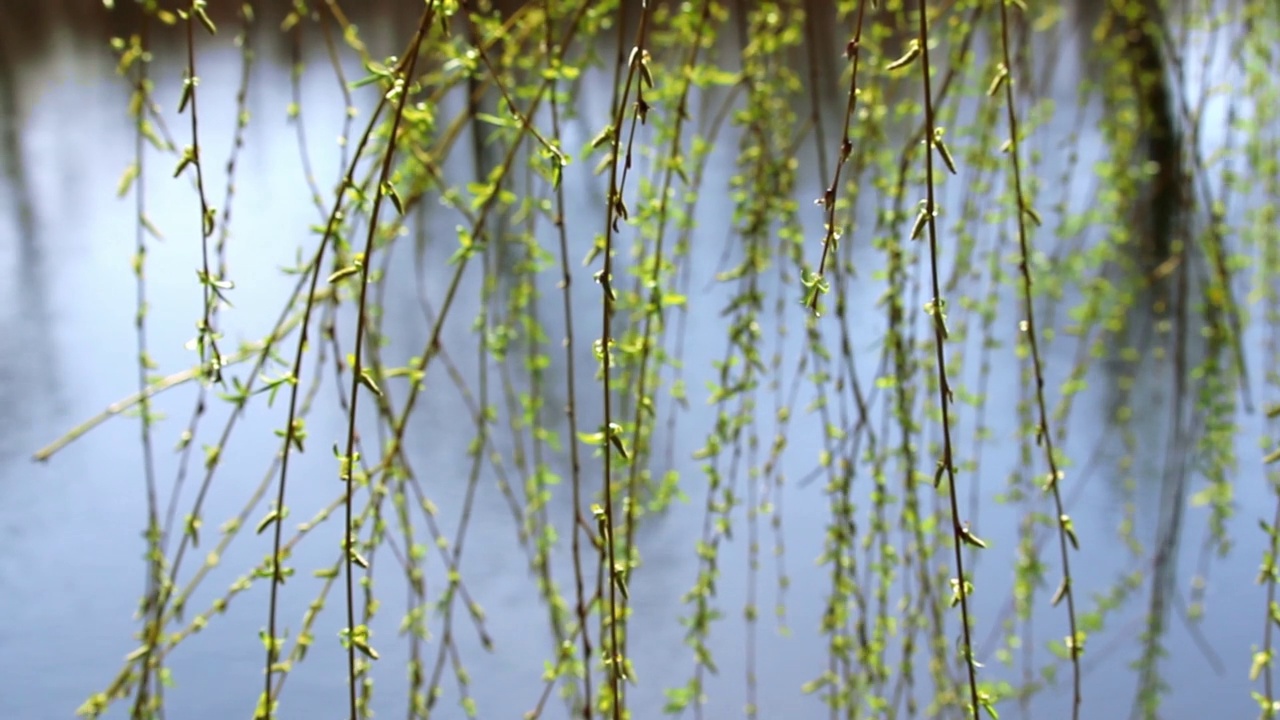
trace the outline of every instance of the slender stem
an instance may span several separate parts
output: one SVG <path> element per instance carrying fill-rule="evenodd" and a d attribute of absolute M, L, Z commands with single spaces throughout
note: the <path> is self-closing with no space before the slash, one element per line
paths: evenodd
<path fill-rule="evenodd" d="M 378 188 L 370 215 L 360 269 L 361 282 L 359 296 L 355 343 L 352 353 L 352 372 L 344 469 L 347 488 L 344 505 L 344 535 L 346 596 L 349 709 L 351 720 L 358 719 L 358 694 L 356 664 L 357 643 L 355 618 L 354 577 L 353 499 L 356 487 L 355 476 L 357 432 L 356 425 L 359 391 L 362 382 L 368 382 L 366 372 L 362 365 L 362 349 L 368 321 L 367 304 L 370 270 L 375 238 L 379 232 L 378 220 L 390 180 L 399 130 L 423 42 L 435 14 L 435 5 L 429 3 L 423 13 L 408 53 L 393 76 L 395 87 L 388 92 L 396 94 L 396 104 L 386 148 L 383 155 Z"/>
<path fill-rule="evenodd" d="M 1001 34 L 1003 61 L 1005 102 L 1011 143 L 1009 154 L 1015 191 L 1023 300 L 1026 317 L 1025 332 L 1029 346 L 1034 375 L 1038 420 L 1036 431 L 1037 443 L 1042 445 L 1049 472 L 1046 486 L 1051 492 L 1056 509 L 1059 546 L 1063 575 L 1060 596 L 1066 599 L 1070 636 L 1067 644 L 1072 660 L 1072 719 L 1078 720 L 1082 698 L 1080 654 L 1083 639 L 1077 628 L 1075 597 L 1070 569 L 1068 517 L 1065 512 L 1060 486 L 1061 474 L 1054 446 L 1054 433 L 1050 431 L 1048 407 L 1045 396 L 1045 373 L 1036 324 L 1032 276 L 1029 263 L 1030 251 L 1028 224 L 1029 207 L 1024 191 L 1021 169 L 1018 120 L 1015 110 L 1015 83 L 1010 45 L 1010 35 L 1007 3 L 1000 1 Z"/>
<path fill-rule="evenodd" d="M 968 531 L 963 528 L 960 520 L 951 428 L 950 406 L 952 393 L 947 375 L 945 344 L 946 339 L 944 314 L 946 309 L 941 293 L 938 241 L 933 140 L 937 126 L 932 96 L 927 1 L 919 0 L 917 10 L 923 81 L 926 141 L 926 203 L 925 212 L 930 254 L 930 279 L 933 298 L 932 305 L 935 354 L 938 377 L 938 400 L 942 417 L 943 451 L 942 463 L 947 483 L 954 541 L 953 545 L 957 576 L 956 581 L 961 614 L 964 658 L 970 688 L 971 714 L 976 720 L 980 707 L 969 610 L 969 595 L 964 572 L 963 546 Z"/>

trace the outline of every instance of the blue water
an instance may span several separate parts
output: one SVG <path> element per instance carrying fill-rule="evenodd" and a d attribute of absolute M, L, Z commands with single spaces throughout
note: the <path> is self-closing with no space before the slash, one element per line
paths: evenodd
<path fill-rule="evenodd" d="M 29 7 L 5 4 L 0 22 L 0 315 L 0 719 L 45 720 L 69 717 L 88 695 L 103 688 L 135 645 L 133 615 L 143 588 L 145 501 L 137 419 L 111 419 L 42 465 L 30 459 L 37 449 L 136 389 L 132 201 L 115 197 L 116 182 L 134 154 L 125 86 L 96 23 L 25 14 Z M 249 97 L 252 120 L 238 171 L 229 262 L 237 285 L 226 331 L 229 346 L 265 333 L 294 281 L 277 272 L 315 242 L 308 228 L 321 220 L 300 182 L 305 174 L 286 109 L 290 97 L 288 51 L 279 35 L 262 34 Z M 674 465 L 690 480 L 689 501 L 645 525 L 639 538 L 645 562 L 632 579 L 633 717 L 659 717 L 664 689 L 684 684 L 693 666 L 678 619 L 697 567 L 692 545 L 703 523 L 700 464 L 690 458 L 716 417 L 704 389 L 722 352 L 722 317 L 696 311 L 687 317 L 685 365 L 691 404 L 670 444 Z M 1233 554 L 1212 564 L 1204 619 L 1195 629 L 1217 658 L 1206 655 L 1175 608 L 1163 669 L 1171 687 L 1161 718 L 1251 717 L 1249 662 L 1264 625 L 1265 591 L 1253 581 L 1264 540 L 1255 523 L 1274 507 L 1258 459 L 1265 423 L 1256 414 L 1241 417 Z M 828 571 L 816 565 L 828 513 L 821 483 L 797 484 L 816 464 L 822 428 L 806 416 L 790 427 L 784 505 L 788 635 L 771 619 L 777 593 L 772 536 L 762 522 L 757 639 L 760 718 L 819 717 L 824 706 L 799 688 L 824 670 L 826 642 L 819 632 Z M 488 474 L 479 489 L 462 567 L 469 591 L 486 610 L 485 629 L 496 645 L 487 653 L 461 609 L 454 629 L 483 718 L 517 718 L 538 701 L 543 663 L 554 651 L 506 502 Z M 1080 603 L 1148 560 L 1131 558 L 1114 537 L 1124 501 L 1114 463 L 1123 450 L 1109 424 L 1117 379 L 1106 362 L 1095 367 L 1069 424 L 1069 497 L 1082 547 L 1072 558 Z M 165 157 L 148 178 L 148 215 L 167 239 L 148 242 L 149 346 L 162 374 L 184 370 L 196 360 L 188 342 L 200 313 L 195 195 L 185 180 L 173 181 Z M 177 684 L 167 695 L 171 718 L 249 717 L 261 683 L 265 588 L 257 585 L 171 657 Z M 978 486 L 975 525 L 993 545 L 977 566 L 976 637 L 987 639 L 1006 607 L 1018 514 L 991 502 L 1019 461 L 1016 439 L 1019 366 L 1008 348 L 993 353 L 987 421 L 995 438 L 983 446 L 983 473 L 961 478 Z M 451 537 L 464 500 L 469 463 L 461 450 L 473 435 L 466 405 L 437 366 L 430 409 L 415 418 L 409 451 Z M 1084 717 L 1123 717 L 1130 705 L 1148 583 L 1088 646 Z M 744 699 L 742 607 L 749 581 L 742 519 L 722 555 L 718 596 L 725 615 L 713 634 L 721 673 L 707 681 L 707 717 L 738 716 Z M 271 432 L 283 422 L 279 404 L 246 413 L 205 507 L 206 535 L 187 572 L 212 548 L 220 522 L 238 513 L 278 447 Z M 1165 364 L 1151 360 L 1138 375 L 1137 532 L 1149 551 L 1154 543 L 1171 409 Z M 342 600 L 335 592 L 316 631 L 317 645 L 286 685 L 281 717 L 321 717 L 343 713 L 345 659 L 336 642 Z M 420 275 L 407 247 L 400 247 L 389 276 L 386 327 L 397 339 L 385 352 L 400 363 L 420 349 L 428 328 L 419 295 L 438 306 L 448 274 L 432 253 Z M 320 408 L 308 422 L 312 446 L 297 460 L 289 502 L 298 523 L 338 495 L 328 446 L 346 431 L 329 382 Z M 311 158 L 318 179 L 339 173 L 342 102 L 321 50 L 312 46 L 303 83 Z M 202 141 L 216 159 L 229 149 L 240 55 L 225 43 L 200 54 Z M 404 592 L 389 571 L 374 638 L 383 656 L 374 669 L 380 715 L 402 714 L 407 646 L 395 637 Z M 693 255 L 697 307 L 720 308 L 730 291 L 711 282 L 727 237 L 728 197 L 708 192 L 697 208 L 704 232 Z M 319 584 L 306 575 L 335 559 L 339 537 L 327 526 L 293 556 L 301 577 L 286 586 L 280 617 L 294 628 Z M 172 449 L 189 416 L 196 389 L 188 385 L 161 396 L 156 405 L 170 418 L 156 429 L 158 476 L 167 484 L 179 465 Z M 266 551 L 262 538 L 249 536 L 233 545 L 191 607 L 202 608 Z M 467 326 L 479 309 L 474 270 L 443 343 L 472 378 L 475 338 Z M 565 179 L 575 217 L 591 228 L 576 235 L 575 259 L 598 226 L 599 181 L 582 172 Z M 1208 512 L 1190 507 L 1185 516 L 1175 589 L 1185 597 L 1199 558 Z M 172 47 L 157 56 L 158 96 L 176 138 L 189 132 L 176 110 L 180 60 Z M 597 331 L 596 292 L 588 269 L 577 268 L 579 368 L 592 368 L 585 340 Z M 609 78 L 587 76 L 585 116 L 565 132 L 580 145 L 603 120 Z M 856 343 L 864 383 L 872 383 L 885 318 L 870 311 Z M 1031 643 L 1066 634 L 1063 612 L 1044 608 L 1056 577 L 1050 569 Z M 1057 74 L 1046 75 L 1047 92 L 1070 104 L 1077 63 L 1067 42 Z M 1256 401 L 1263 398 L 1264 332 L 1255 328 L 1247 338 Z M 1037 698 L 1028 717 L 1064 717 L 1069 693 L 1061 686 Z M 421 220 L 425 233 L 451 240 L 456 217 L 432 207 Z M 713 159 L 708 182 L 722 183 L 732 171 L 736 140 L 726 140 Z M 1050 376 L 1061 380 L 1075 346 L 1064 340 L 1048 347 Z M 1045 129 L 1044 147 L 1079 127 L 1064 110 Z M 563 332 L 552 278 L 543 287 L 549 332 Z M 372 43 L 401 39 L 396 23 L 368 17 Z M 849 306 L 873 308 L 880 286 L 854 283 Z M 797 362 L 802 321 L 795 309 L 785 358 L 789 369 Z M 564 386 L 557 357 L 547 406 L 562 405 Z M 803 172 L 797 198 L 818 197 L 822 179 Z M 961 408 L 962 447 L 971 448 L 974 413 Z M 439 715 L 461 717 L 449 680 Z M 225 183 L 220 161 L 208 165 L 216 203 Z M 775 433 L 769 407 L 756 427 L 766 446 Z M 215 403 L 202 427 L 219 429 L 227 413 Z M 1018 678 L 988 655 L 986 677 Z M 1083 196 L 1091 182 L 1084 162 L 1070 194 Z M 585 371 L 578 385 L 584 403 L 599 401 Z M 1100 150 L 1086 123 L 1079 140 L 1086 155 Z M 548 510 L 566 519 L 572 507 L 561 492 Z M 567 593 L 572 577 L 562 564 L 556 579 Z M 553 698 L 544 717 L 566 716 Z M 465 179 L 466 163 L 455 161 L 448 171 Z M 1009 341 L 1017 328 L 1007 326 L 994 335 Z M 584 427 L 598 421 L 598 410 L 586 410 Z M 808 214 L 813 238 L 821 217 Z M 1021 716 L 1011 702 L 1001 717 Z M 771 353 L 777 332 L 764 332 Z M 771 274 L 764 288 L 780 293 Z"/>

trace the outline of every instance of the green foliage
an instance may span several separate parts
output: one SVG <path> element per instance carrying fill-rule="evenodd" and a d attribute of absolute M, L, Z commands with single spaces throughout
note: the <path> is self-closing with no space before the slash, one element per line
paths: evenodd
<path fill-rule="evenodd" d="M 255 585 L 264 585 L 263 679 L 255 717 L 277 718 L 285 681 L 310 652 L 346 652 L 349 717 L 371 717 L 375 667 L 403 642 L 410 717 L 429 717 L 449 685 L 466 715 L 485 717 L 485 697 L 474 695 L 461 634 L 494 648 L 484 608 L 461 558 L 481 487 L 497 488 L 527 572 L 526 601 L 544 615 L 547 656 L 530 661 L 546 686 L 527 716 L 540 717 L 554 691 L 575 716 L 622 718 L 655 690 L 636 675 L 637 589 L 645 584 L 642 526 L 678 512 L 697 512 L 700 532 L 681 539 L 695 572 L 680 598 L 687 680 L 665 689 L 666 713 L 703 715 L 714 675 L 741 672 L 743 715 L 761 718 L 762 547 L 772 536 L 776 631 L 790 632 L 786 499 L 818 479 L 825 509 L 817 558 L 826 586 L 802 589 L 820 602 L 821 670 L 797 691 L 816 695 L 834 717 L 978 717 L 1029 703 L 1069 672 L 1074 718 L 1086 693 L 1081 660 L 1119 611 L 1147 598 L 1136 670 L 1142 715 L 1155 718 L 1167 688 L 1162 670 L 1185 506 L 1204 506 L 1206 558 L 1232 552 L 1238 473 L 1277 456 L 1239 457 L 1236 443 L 1256 393 L 1277 396 L 1280 373 L 1250 384 L 1251 344 L 1265 330 L 1268 369 L 1280 349 L 1275 20 L 1260 0 L 1189 4 L 1175 29 L 1162 1 L 1107 0 L 1067 21 L 1064 4 L 880 0 L 665 3 L 534 0 L 519 6 L 428 0 L 393 57 L 374 56 L 368 36 L 333 2 L 292 2 L 277 29 L 263 3 L 243 2 L 233 17 L 196 0 L 173 12 L 139 1 L 136 32 L 111 41 L 131 94 L 137 148 L 117 190 L 136 199 L 137 393 L 148 505 L 146 586 L 138 651 L 80 713 L 97 717 L 122 702 L 139 718 L 161 717 L 170 654 Z M 343 87 L 341 176 L 329 187 L 310 173 L 299 182 L 317 211 L 283 308 L 240 307 L 227 259 L 237 164 L 246 144 L 254 52 L 270 33 L 326 43 L 333 66 L 295 64 L 288 113 L 310 169 L 304 122 L 327 109 L 302 104 L 301 76 L 334 75 Z M 147 245 L 161 235 L 147 217 L 148 183 L 188 181 L 199 212 L 179 233 L 201 242 L 194 369 L 155 379 L 147 339 Z M 263 405 L 276 412 L 278 451 L 237 515 L 204 535 L 206 494 L 226 461 L 238 417 Z M 1241 17 L 1230 59 L 1244 83 L 1229 97 L 1240 143 L 1210 155 L 1198 143 L 1200 97 L 1181 81 L 1209 34 Z M 202 52 L 233 43 L 242 50 L 235 129 L 220 206 L 205 174 L 215 160 L 198 120 L 211 112 L 199 74 Z M 1120 511 L 1115 540 L 1088 534 L 1072 499 L 1095 462 L 1075 429 L 1101 391 Z M 162 426 L 151 397 L 184 382 L 196 384 L 194 409 L 179 438 L 180 480 L 202 447 L 195 492 L 174 483 L 165 514 L 153 444 Z M 442 480 L 423 462 L 411 421 L 432 415 L 445 395 L 460 397 L 471 439 L 464 447 L 433 447 L 458 473 L 462 492 L 441 508 Z M 1250 674 L 1264 718 L 1280 707 L 1272 682 L 1280 474 L 1267 476 L 1277 501 L 1260 574 L 1268 598 Z M 408 255 L 442 284 L 419 295 L 424 337 L 393 338 L 393 277 Z M 1073 106 L 1037 83 L 1073 22 L 1086 25 L 1086 65 Z M 299 526 L 289 499 L 316 444 L 336 456 L 330 501 Z M 266 554 L 205 608 L 194 608 L 231 543 L 252 525 Z M 155 97 L 152 48 L 177 41 L 185 58 L 176 113 L 190 122 L 179 137 Z M 1136 534 L 1140 486 L 1154 456 L 1164 479 L 1152 552 Z M 1137 569 L 1108 579 L 1081 575 L 1079 557 L 1113 543 Z M 227 352 L 234 312 L 279 318 L 266 337 Z M 408 589 L 398 638 L 374 635 L 392 578 Z M 283 617 L 281 597 L 310 575 L 318 589 L 300 623 Z M 313 535 L 329 538 L 332 563 L 306 568 L 289 564 Z M 344 614 L 337 643 L 315 630 L 326 604 Z M 741 595 L 722 591 L 731 558 L 745 560 Z M 1157 388 L 1166 394 L 1166 425 L 1142 424 Z M 327 401 L 346 419 L 339 432 L 314 419 Z M 1081 134 L 1089 107 L 1099 107 L 1095 139 Z M 221 429 L 205 413 L 218 401 L 230 411 Z M 1013 536 L 982 531 L 1001 512 Z M 718 652 L 725 635 L 741 640 L 741 655 Z M 728 237 L 719 266 L 706 246 Z M 475 164 L 473 176 L 456 178 L 458 159 Z M 1208 559 L 1190 596 L 1199 607 Z M 441 238 L 436 217 L 457 229 Z"/>

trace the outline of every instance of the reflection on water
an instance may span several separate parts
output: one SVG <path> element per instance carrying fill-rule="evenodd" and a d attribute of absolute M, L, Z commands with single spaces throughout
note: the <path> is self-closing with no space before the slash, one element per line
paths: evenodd
<path fill-rule="evenodd" d="M 109 421 L 43 466 L 30 463 L 31 451 L 134 389 L 133 214 L 113 193 L 134 145 L 124 82 L 116 75 L 99 16 L 73 24 L 52 21 L 56 8 L 34 3 L 5 3 L 0 17 L 0 462 L 0 718 L 66 718 L 89 693 L 99 690 L 133 645 L 131 616 L 142 588 L 144 506 L 136 425 Z M 1185 478 L 1184 458 L 1164 452 L 1197 417 L 1167 391 L 1183 365 L 1203 358 L 1203 342 L 1181 350 L 1157 313 L 1132 327 L 1136 346 L 1165 348 L 1167 356 L 1090 366 L 1088 385 L 1107 389 L 1083 398 L 1071 418 L 1069 455 L 1079 458 L 1069 499 L 1082 545 L 1075 568 L 1082 599 L 1136 568 L 1150 573 L 1151 549 L 1170 536 L 1169 517 L 1188 503 L 1185 483 L 1172 490 L 1163 477 Z M 542 659 L 554 655 L 544 609 L 529 602 L 529 557 L 512 551 L 515 529 L 508 500 L 497 483 L 483 482 L 471 497 L 469 458 L 455 449 L 472 440 L 475 399 L 445 391 L 410 426 L 415 462 L 431 469 L 430 490 L 446 537 L 457 532 L 457 509 L 475 504 L 464 564 L 468 593 L 488 610 L 481 629 L 459 621 L 456 642 L 485 717 L 520 717 L 541 693 Z M 304 165 L 287 112 L 294 49 L 284 35 L 260 33 L 246 102 L 253 116 L 237 166 L 234 235 L 229 251 L 237 308 L 279 308 L 293 284 L 277 272 L 314 240 L 306 229 L 325 219 L 298 186 L 310 174 L 326 188 L 343 168 L 331 140 L 343 132 L 342 96 L 331 74 L 304 74 L 300 84 L 311 151 Z M 1251 711 L 1246 671 L 1264 606 L 1251 577 L 1259 555 L 1250 548 L 1214 565 L 1207 618 L 1194 631 L 1181 620 L 1180 600 L 1156 597 L 1172 605 L 1164 670 L 1174 689 L 1163 718 L 1246 717 Z M 828 501 L 817 486 L 790 485 L 785 496 L 789 635 L 759 631 L 759 703 L 763 717 L 818 717 L 822 703 L 798 689 L 825 669 L 826 640 L 819 632 L 828 572 L 811 562 L 823 545 Z M 665 701 L 659 689 L 683 685 L 689 670 L 681 596 L 698 568 L 689 549 L 703 522 L 696 493 L 694 502 L 655 518 L 640 531 L 646 562 L 632 586 L 635 718 L 658 717 Z M 166 699 L 182 718 L 249 717 L 260 681 L 264 588 L 257 585 L 217 620 L 222 630 L 196 638 L 171 658 L 177 683 Z M 190 221 L 197 211 L 187 184 L 155 181 L 149 187 L 149 219 L 167 239 L 150 245 L 151 348 L 163 373 L 188 367 L 194 356 L 183 347 L 201 310 L 192 275 L 200 260 Z M 418 258 L 401 242 L 388 266 L 385 326 L 396 332 L 382 353 L 397 365 L 422 347 L 446 291 L 448 247 L 425 240 Z M 1090 641 L 1085 716 L 1111 716 L 1109 697 L 1132 698 L 1136 681 L 1125 665 L 1137 657 L 1145 603 L 1139 601 Z M 278 410 L 248 411 L 203 512 L 210 519 L 234 517 L 274 454 Z M 687 381 L 695 400 L 681 422 L 698 431 L 669 439 L 674 466 L 694 478 L 699 466 L 688 459 L 718 411 L 702 402 L 723 349 L 704 340 L 722 334 L 723 319 L 710 312 L 685 317 Z M 230 148 L 241 55 L 225 44 L 200 56 L 204 143 L 221 154 Z M 290 504 L 296 518 L 307 518 L 337 496 L 325 444 L 345 431 L 341 408 L 331 403 L 307 424 L 321 451 L 302 458 Z M 337 652 L 315 652 L 290 677 L 284 716 L 319 717 L 344 701 L 345 660 Z M 1018 537 L 1020 517 L 991 504 L 1005 473 L 1017 468 L 1016 418 L 986 418 L 999 439 L 983 449 L 982 528 L 987 539 Z M 706 681 L 711 718 L 739 713 L 744 642 L 726 623 L 715 642 L 723 673 Z M 978 627 L 994 627 L 1003 616 L 1013 542 L 997 542 L 978 569 L 995 598 L 978 598 Z M 444 349 L 463 348 L 432 368 L 427 385 L 451 389 L 450 367 L 475 387 L 474 336 L 456 321 L 441 338 Z M 407 650 L 387 640 L 375 674 L 379 713 L 400 712 Z M 721 266 L 724 234 L 715 229 L 700 238 L 693 260 L 706 307 L 722 307 L 731 294 L 710 280 Z M 726 541 L 718 590 L 729 616 L 748 593 L 747 544 Z M 575 147 L 587 141 L 608 106 L 609 78 L 602 73 L 583 80 L 587 106 L 565 132 Z M 991 407 L 1014 408 L 1021 399 L 1012 357 L 996 356 L 987 395 Z M 581 174 L 565 178 L 571 213 L 596 225 L 601 181 Z M 1236 524 L 1251 527 L 1267 496 L 1255 465 L 1247 464 L 1235 488 L 1244 509 Z M 183 386 L 156 400 L 171 421 L 161 426 L 162 448 L 175 441 L 196 393 Z M 387 55 L 404 34 L 392 11 L 364 17 L 365 39 Z M 160 101 L 171 110 L 182 66 L 176 48 L 157 48 Z M 822 447 L 821 432 L 790 436 L 791 479 L 807 474 Z M 337 539 L 302 544 L 292 560 L 299 568 L 323 567 L 336 559 Z M 299 577 L 284 595 L 281 617 L 296 622 L 320 581 Z M 433 210 L 423 211 L 415 230 L 427 238 L 452 238 L 456 217 Z M 1115 548 L 1115 526 L 1131 516 L 1149 552 L 1137 558 Z M 709 195 L 696 210 L 705 228 L 727 228 L 727 199 Z M 1181 583 L 1200 570 L 1195 551 L 1154 560 Z M 270 319 L 238 312 L 229 341 L 254 339 L 270 328 Z M 222 557 L 223 567 L 244 568 L 259 560 L 263 546 L 239 543 Z M 1050 351 L 1051 387 L 1057 387 L 1077 359 L 1060 343 Z M 1038 610 L 1027 636 L 1042 641 L 1058 633 L 1058 616 Z M 453 313 L 469 319 L 489 310 L 475 292 L 461 294 Z M 731 174 L 736 138 L 716 148 L 711 173 Z M 580 387 L 584 428 L 600 423 L 594 388 Z M 576 305 L 592 309 L 598 291 L 584 274 L 572 287 Z M 851 307 L 873 307 L 876 291 L 851 282 L 846 300 Z M 1142 417 L 1123 438 L 1108 429 L 1122 407 Z M 556 375 L 544 388 L 548 408 L 565 403 L 566 384 Z M 823 178 L 803 174 L 797 197 L 819 197 Z M 332 612 L 314 629 L 327 642 L 345 622 Z M 395 638 L 397 618 L 388 612 L 373 625 L 382 638 Z M 1194 542 L 1168 542 L 1174 550 L 1200 540 L 1202 515 L 1182 529 Z M 1034 708 L 1066 708 L 1067 693 L 1054 690 Z M 505 458 L 520 451 L 511 440 L 495 438 L 492 450 Z M 546 301 L 547 333 L 556 338 L 565 329 Z M 1079 130 L 1064 114 L 1051 120 L 1048 133 Z M 308 65 L 327 62 L 322 46 L 300 50 Z M 469 178 L 475 171 L 452 157 L 448 176 Z M 190 602 L 203 608 L 221 592 L 216 583 Z M 171 476 L 179 460 L 161 452 L 161 477 Z M 1111 476 L 1126 455 L 1133 461 L 1127 478 Z M 870 339 L 883 333 L 884 318 L 868 319 Z M 579 367 L 594 367 L 588 345 L 581 343 Z M 210 164 L 211 187 L 222 187 L 226 177 Z M 1007 326 L 992 335 L 1010 343 L 1017 328 Z M 210 409 L 210 427 L 227 419 L 225 410 Z M 1071 103 L 1073 82 L 1067 80 L 1061 98 Z M 1080 134 L 1086 153 L 1099 139 Z M 822 152 L 809 140 L 800 156 Z M 769 298 L 788 291 L 766 285 Z"/>

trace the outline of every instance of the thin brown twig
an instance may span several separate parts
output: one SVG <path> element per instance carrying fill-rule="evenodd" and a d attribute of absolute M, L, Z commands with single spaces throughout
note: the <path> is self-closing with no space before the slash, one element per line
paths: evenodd
<path fill-rule="evenodd" d="M 1005 101 L 1011 143 L 1009 153 L 1015 193 L 1020 260 L 1018 266 L 1021 274 L 1024 311 L 1026 315 L 1024 330 L 1027 337 L 1035 383 L 1035 395 L 1038 417 L 1036 432 L 1037 443 L 1043 447 L 1049 473 L 1046 487 L 1051 491 L 1057 516 L 1058 537 L 1063 579 L 1055 600 L 1066 599 L 1070 636 L 1067 643 L 1072 663 L 1072 719 L 1078 720 L 1082 698 L 1082 684 L 1080 658 L 1083 641 L 1077 625 L 1075 599 L 1070 568 L 1069 544 L 1074 542 L 1060 488 L 1061 473 L 1054 445 L 1054 433 L 1050 431 L 1048 406 L 1045 396 L 1045 365 L 1042 355 L 1035 317 L 1028 223 L 1029 207 L 1024 191 L 1019 150 L 1019 129 L 1015 105 L 1015 84 L 1010 47 L 1010 25 L 1007 3 L 1000 2 L 1000 9 Z"/>
<path fill-rule="evenodd" d="M 929 268 L 933 297 L 931 310 L 938 378 L 938 399 L 942 420 L 943 450 L 941 473 L 946 475 L 952 524 L 954 556 L 956 567 L 956 592 L 961 611 L 963 652 L 969 683 L 972 718 L 977 719 L 980 705 L 971 633 L 969 605 L 969 591 L 964 571 L 963 546 L 973 537 L 960 521 L 951 429 L 950 405 L 952 394 L 946 368 L 945 300 L 941 297 L 934 158 L 932 138 L 936 137 L 937 126 L 931 88 L 928 9 L 926 0 L 920 0 L 917 8 L 919 45 L 922 67 L 926 138 L 925 162 L 926 182 L 926 205 L 923 211 L 927 228 L 930 256 Z"/>

